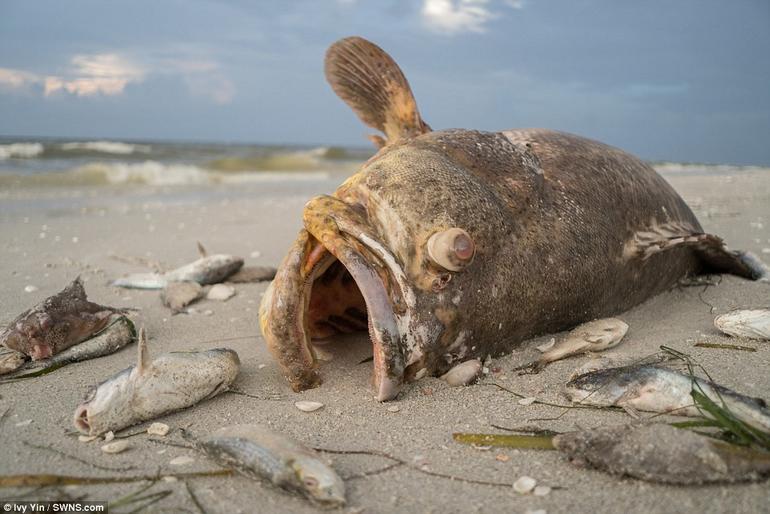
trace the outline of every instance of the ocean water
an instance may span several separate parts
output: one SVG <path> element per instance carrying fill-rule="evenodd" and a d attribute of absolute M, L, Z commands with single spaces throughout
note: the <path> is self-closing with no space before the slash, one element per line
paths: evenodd
<path fill-rule="evenodd" d="M 0 138 L 0 187 L 102 185 L 117 184 L 173 185 L 250 182 L 255 181 L 293 179 L 315 179 L 337 175 L 349 175 L 374 153 L 374 149 L 363 147 L 327 147 L 145 141 L 85 140 L 25 138 Z M 652 164 L 662 174 L 721 174 L 770 169 L 751 166 L 734 166 L 727 164 L 705 164 L 661 162 Z"/>
<path fill-rule="evenodd" d="M 369 148 L 327 147 L 139 141 L 0 138 L 0 186 L 50 186 L 128 184 L 173 185 L 239 182 L 275 177 L 294 178 L 327 176 L 333 174 L 350 174 L 375 152 Z"/>

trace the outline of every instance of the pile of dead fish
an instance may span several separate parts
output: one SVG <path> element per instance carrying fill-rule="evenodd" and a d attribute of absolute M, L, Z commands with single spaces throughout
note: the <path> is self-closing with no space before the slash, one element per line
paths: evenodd
<path fill-rule="evenodd" d="M 170 308 L 174 314 L 185 312 L 187 306 L 204 297 L 211 300 L 226 301 L 236 294 L 233 283 L 257 282 L 272 280 L 276 272 L 275 268 L 259 266 L 245 266 L 242 258 L 226 254 L 209 255 L 202 245 L 198 244 L 200 259 L 173 270 L 161 273 L 141 273 L 131 274 L 113 281 L 112 285 L 125 288 L 157 290 L 161 290 L 161 299 L 164 305 Z"/>

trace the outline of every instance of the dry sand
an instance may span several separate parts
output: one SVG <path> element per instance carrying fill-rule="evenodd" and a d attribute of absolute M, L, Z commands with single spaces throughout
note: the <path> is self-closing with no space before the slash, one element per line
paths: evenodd
<path fill-rule="evenodd" d="M 299 229 L 302 205 L 311 195 L 334 190 L 340 176 L 313 180 L 259 183 L 240 186 L 150 187 L 98 187 L 90 189 L 23 189 L 0 191 L 1 275 L 0 320 L 6 323 L 80 274 L 93 301 L 141 308 L 138 320 L 147 327 L 153 352 L 228 346 L 239 352 L 243 366 L 235 387 L 270 400 L 227 394 L 159 420 L 201 434 L 228 424 L 256 422 L 271 426 L 318 448 L 382 450 L 437 472 L 488 481 L 511 483 L 524 474 L 555 489 L 545 497 L 521 496 L 508 487 L 471 484 L 430 476 L 404 467 L 346 481 L 351 512 L 603 512 L 756 512 L 768 510 L 770 491 L 767 483 L 702 487 L 669 487 L 575 468 L 554 451 L 479 450 L 452 442 L 451 432 L 495 432 L 491 424 L 513 427 L 531 423 L 561 431 L 629 421 L 625 413 L 520 405 L 513 396 L 490 385 L 496 382 L 522 394 L 561 403 L 560 390 L 573 370 L 588 359 L 581 357 L 555 363 L 538 376 L 518 376 L 509 370 L 538 355 L 534 347 L 548 337 L 524 344 L 518 353 L 492 361 L 490 374 L 477 385 L 453 389 L 430 377 L 408 387 L 395 403 L 377 404 L 368 386 L 371 364 L 356 364 L 371 353 L 364 336 L 344 337 L 325 348 L 334 358 L 322 366 L 324 386 L 298 395 L 289 391 L 258 334 L 257 307 L 266 284 L 237 285 L 238 294 L 226 303 L 203 301 L 195 307 L 213 315 L 172 315 L 161 305 L 158 292 L 118 290 L 107 285 L 107 279 L 146 269 L 112 257 L 149 259 L 175 267 L 196 258 L 195 242 L 200 240 L 212 251 L 246 256 L 247 263 L 277 265 Z M 0 386 L 0 412 L 10 409 L 0 424 L 0 474 L 51 473 L 84 476 L 148 474 L 214 469 L 213 464 L 185 449 L 157 445 L 141 435 L 130 438 L 131 450 L 118 455 L 103 455 L 97 442 L 81 443 L 72 432 L 72 413 L 89 387 L 133 363 L 136 353 L 132 347 L 98 360 L 74 364 L 43 377 Z M 662 343 L 693 355 L 722 384 L 749 395 L 770 397 L 770 343 L 746 343 L 758 350 L 754 353 L 693 347 L 695 341 L 728 342 L 711 325 L 715 315 L 737 307 L 770 307 L 770 286 L 725 276 L 717 287 L 671 290 L 620 316 L 631 326 L 625 341 L 610 354 L 628 359 L 654 353 Z M 733 248 L 748 249 L 770 260 L 763 248 L 770 248 L 770 176 L 765 172 L 737 172 L 730 175 L 667 174 L 667 178 L 695 209 L 706 229 L 723 236 Z M 207 512 L 314 512 L 304 500 L 242 477 L 190 479 L 190 484 Z M 30 498 L 85 497 L 94 500 L 112 500 L 138 489 L 142 483 L 84 486 L 37 491 Z M 182 482 L 161 481 L 148 490 L 173 492 L 148 511 L 197 512 Z M 368 456 L 333 455 L 334 466 L 344 478 L 388 465 L 385 459 Z M 300 412 L 293 404 L 300 399 L 321 401 L 326 407 L 313 413 Z M 31 445 L 45 446 L 105 467 L 132 468 L 124 471 L 108 471 Z M 176 467 L 169 462 L 182 454 L 194 456 L 194 463 Z M 0 489 L 0 497 L 7 498 L 29 491 L 25 489 Z M 26 293 L 27 284 L 40 288 Z"/>

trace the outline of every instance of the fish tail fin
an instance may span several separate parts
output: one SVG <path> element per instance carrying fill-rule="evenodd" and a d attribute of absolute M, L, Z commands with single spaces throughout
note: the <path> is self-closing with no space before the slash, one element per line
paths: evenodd
<path fill-rule="evenodd" d="M 348 37 L 335 42 L 327 51 L 325 61 L 325 72 L 327 80 L 337 95 L 348 104 L 365 124 L 386 134 L 386 141 L 376 135 L 374 141 L 376 146 L 389 145 L 399 140 L 430 132 L 430 127 L 422 120 L 409 84 L 398 65 L 384 50 L 367 40 L 359 37 Z"/>

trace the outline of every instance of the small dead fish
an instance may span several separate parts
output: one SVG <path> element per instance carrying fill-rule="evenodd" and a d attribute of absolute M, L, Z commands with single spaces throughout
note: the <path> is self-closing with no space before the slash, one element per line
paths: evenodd
<path fill-rule="evenodd" d="M 737 446 L 689 431 L 664 424 L 635 424 L 594 429 L 557 435 L 553 440 L 553 445 L 575 463 L 590 466 L 615 475 L 624 475 L 652 482 L 686 485 L 756 481 L 770 475 L 770 453 Z"/>
<path fill-rule="evenodd" d="M 751 310 L 735 310 L 716 317 L 714 321 L 715 327 L 724 333 L 736 337 L 741 337 L 751 339 L 770 340 L 770 309 L 755 309 Z"/>
<path fill-rule="evenodd" d="M 254 478 L 266 479 L 276 486 L 302 494 L 318 506 L 335 508 L 345 505 L 345 484 L 332 468 L 327 465 L 315 451 L 284 435 L 272 431 L 260 425 L 236 425 L 223 428 L 197 442 L 196 446 L 210 457 L 224 466 L 234 468 L 244 475 Z"/>
<path fill-rule="evenodd" d="M 96 435 L 109 431 L 116 431 L 140 422 L 152 419 L 167 413 L 188 407 L 225 391 L 238 375 L 240 363 L 237 353 L 233 350 L 221 348 L 195 352 L 172 352 L 164 354 L 151 361 L 149 355 L 145 333 L 143 328 L 139 333 L 138 364 L 124 370 L 96 386 L 75 412 L 74 423 L 78 431 L 90 435 Z"/>
<path fill-rule="evenodd" d="M 242 258 L 224 254 L 207 255 L 202 251 L 202 257 L 194 262 L 165 273 L 142 273 L 132 274 L 114 281 L 112 285 L 125 288 L 148 289 L 163 289 L 169 282 L 195 282 L 201 285 L 215 284 L 221 282 L 236 272 L 242 267 L 244 262 Z"/>
<path fill-rule="evenodd" d="M 161 299 L 164 305 L 170 308 L 174 314 L 181 312 L 188 305 L 194 302 L 203 296 L 203 288 L 198 282 L 169 282 L 164 288 L 161 293 Z"/>
<path fill-rule="evenodd" d="M 571 356 L 584 353 L 603 351 L 618 345 L 627 332 L 629 326 L 624 322 L 616 318 L 605 318 L 581 324 L 570 332 L 566 338 L 545 352 L 538 360 L 515 369 L 514 371 L 527 370 L 531 373 L 539 373 L 550 363 Z"/>
<path fill-rule="evenodd" d="M 688 375 L 660 366 L 645 364 L 595 370 L 571 379 L 566 386 L 565 392 L 570 401 L 586 405 L 630 407 L 636 410 L 686 416 L 708 416 L 706 412 L 701 411 L 694 403 L 691 394 L 692 389 L 699 391 L 719 405 L 723 405 L 737 418 L 754 427 L 764 431 L 770 431 L 770 413 L 764 400 L 745 396 L 710 381 Z"/>
<path fill-rule="evenodd" d="M 26 354 L 11 349 L 4 346 L 0 346 L 0 375 L 11 373 L 23 366 L 28 359 Z"/>
<path fill-rule="evenodd" d="M 68 364 L 100 357 L 114 353 L 136 340 L 136 330 L 132 320 L 122 315 L 113 315 L 108 326 L 93 337 L 87 340 L 69 348 L 50 358 L 37 362 L 35 366 L 43 369 L 26 374 L 13 376 L 11 380 L 37 377 L 44 375 Z"/>
<path fill-rule="evenodd" d="M 44 359 L 56 354 L 91 337 L 106 327 L 112 315 L 116 313 L 125 313 L 126 310 L 101 305 L 88 301 L 81 279 L 78 277 L 59 293 L 44 300 L 37 305 L 18 316 L 0 335 L 0 344 L 21 352 L 36 360 Z"/>

